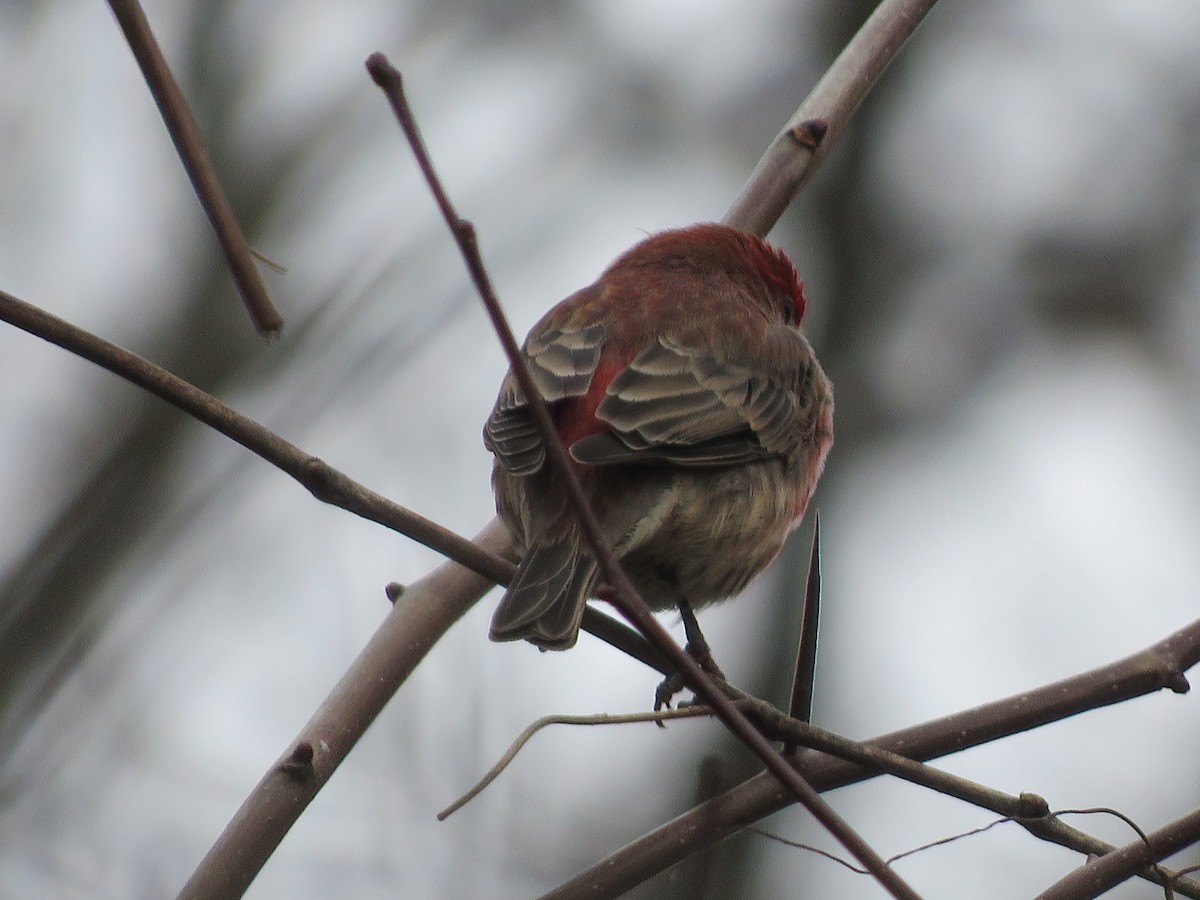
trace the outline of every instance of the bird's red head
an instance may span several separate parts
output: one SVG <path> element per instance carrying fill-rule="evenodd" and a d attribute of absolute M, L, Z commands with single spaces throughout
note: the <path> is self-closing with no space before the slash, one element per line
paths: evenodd
<path fill-rule="evenodd" d="M 746 261 L 763 280 L 774 295 L 784 298 L 791 306 L 785 310 L 785 315 L 792 324 L 799 324 L 804 317 L 807 301 L 804 292 L 804 282 L 799 279 L 794 264 L 784 251 L 749 233 L 733 231 L 733 236 L 741 245 L 741 251 Z"/>
<path fill-rule="evenodd" d="M 690 266 L 698 269 L 722 269 L 730 276 L 751 286 L 763 286 L 771 300 L 779 304 L 778 311 L 784 320 L 792 324 L 799 324 L 806 311 L 806 296 L 793 263 L 785 253 L 755 235 L 716 223 L 701 223 L 681 229 L 666 231 L 652 236 L 634 247 L 614 263 L 612 269 L 649 269 L 659 273 L 668 272 L 676 265 Z"/>

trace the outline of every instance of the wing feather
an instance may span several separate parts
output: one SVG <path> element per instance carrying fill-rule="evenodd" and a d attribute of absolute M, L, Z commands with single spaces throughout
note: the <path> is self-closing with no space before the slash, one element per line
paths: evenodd
<path fill-rule="evenodd" d="M 597 323 L 581 328 L 544 328 L 531 334 L 522 350 L 532 378 L 545 400 L 550 403 L 586 394 L 600 358 L 604 337 L 604 325 Z M 531 474 L 542 467 L 545 451 L 532 418 L 528 412 L 526 399 L 511 371 L 504 380 L 494 408 L 484 428 L 484 443 L 510 472 L 519 475 Z"/>
<path fill-rule="evenodd" d="M 808 374 L 804 363 L 812 358 L 802 337 L 791 329 L 785 334 L 778 326 L 775 345 L 793 348 L 780 365 L 772 366 L 768 360 L 730 358 L 736 354 L 682 343 L 663 336 L 641 353 L 613 379 L 595 415 L 610 425 L 611 432 L 585 438 L 571 449 L 577 461 L 594 464 L 645 461 L 665 461 L 683 465 L 725 465 L 776 456 L 785 457 L 796 450 L 804 420 L 799 389 Z"/>

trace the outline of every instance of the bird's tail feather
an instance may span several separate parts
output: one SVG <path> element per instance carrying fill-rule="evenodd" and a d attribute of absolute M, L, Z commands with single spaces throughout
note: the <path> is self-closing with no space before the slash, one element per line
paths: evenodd
<path fill-rule="evenodd" d="M 598 567 L 592 555 L 580 547 L 577 541 L 568 540 L 547 545 L 536 545 L 529 550 L 519 566 L 513 581 L 498 605 L 492 619 L 490 637 L 495 641 L 526 639 L 543 649 L 566 650 L 575 644 L 588 594 L 595 584 Z"/>

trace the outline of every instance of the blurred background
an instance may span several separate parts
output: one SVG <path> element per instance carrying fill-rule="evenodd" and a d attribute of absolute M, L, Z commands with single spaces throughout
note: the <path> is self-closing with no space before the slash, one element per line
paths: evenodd
<path fill-rule="evenodd" d="M 0 9 L 0 287 L 168 367 L 385 495 L 467 535 L 490 519 L 489 460 L 478 435 L 505 367 L 459 259 L 363 58 L 381 49 L 404 71 L 411 100 L 451 195 L 475 225 L 500 294 L 519 332 L 647 232 L 721 216 L 763 150 L 873 5 L 845 0 L 537 3 L 425 2 L 147 2 L 147 10 L 254 246 L 288 270 L 265 274 L 288 325 L 273 344 L 254 336 L 133 59 L 104 3 L 9 2 Z M 807 278 L 811 336 L 837 388 L 837 443 L 816 501 L 824 518 L 825 606 L 815 721 L 852 737 L 868 737 L 1020 691 L 1131 654 L 1196 617 L 1200 584 L 1200 73 L 1195 54 L 1200 8 L 1185 0 L 962 0 L 937 7 L 773 235 Z M 383 585 L 415 580 L 439 559 L 406 539 L 319 503 L 279 471 L 109 374 L 8 326 L 0 327 L 0 896 L 79 898 L 172 897 L 252 786 L 306 720 L 388 610 Z M 250 897 L 529 897 L 692 805 L 702 770 L 731 783 L 757 767 L 711 722 L 540 733 L 494 786 L 443 824 L 433 815 L 473 783 L 527 723 L 545 713 L 635 712 L 650 707 L 656 675 L 589 637 L 565 655 L 486 642 L 492 594 L 443 639 L 289 836 L 251 889 Z M 1115 806 L 1149 830 L 1200 802 L 1197 700 L 1163 693 L 945 759 L 945 767 L 1009 792 L 1038 791 L 1055 807 Z M 803 525 L 788 555 L 742 599 L 700 617 L 718 659 L 740 686 L 785 703 L 810 525 Z M 875 883 L 817 856 L 746 834 L 638 889 L 636 897 L 877 896 Z M 1028 897 L 1082 861 L 1009 825 L 904 859 L 898 870 L 927 897 Z M 881 779 L 827 796 L 884 856 L 992 821 L 988 812 Z M 783 836 L 835 849 L 803 812 L 785 811 L 764 824 Z M 1112 817 L 1071 821 L 1117 844 L 1134 836 Z M 1143 883 L 1112 896 L 1152 896 Z"/>

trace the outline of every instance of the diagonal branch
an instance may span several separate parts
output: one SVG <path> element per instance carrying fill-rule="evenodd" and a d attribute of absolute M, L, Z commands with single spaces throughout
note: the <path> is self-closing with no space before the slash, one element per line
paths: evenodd
<path fill-rule="evenodd" d="M 673 641 L 623 570 L 606 539 L 553 424 L 550 413 L 522 357 L 519 347 L 492 287 L 481 257 L 474 226 L 457 214 L 437 176 L 403 92 L 401 75 L 380 52 L 370 55 L 365 66 L 389 100 L 460 250 L 522 391 L 550 463 L 567 490 L 569 504 L 609 586 L 613 589 L 617 608 L 670 661 L 692 689 L 706 701 L 727 728 L 737 736 L 824 827 L 895 897 L 920 898 L 857 833 L 821 798 L 772 743 L 759 732 L 692 657 Z"/>
<path fill-rule="evenodd" d="M 141 70 L 192 185 L 214 231 L 247 310 L 259 332 L 268 336 L 276 334 L 283 326 L 282 316 L 271 300 L 255 263 L 255 259 L 207 153 L 196 122 L 156 40 L 138 0 L 107 0 Z"/>
<path fill-rule="evenodd" d="M 498 584 L 507 584 L 516 567 L 501 555 L 509 549 L 504 542 L 491 551 L 374 492 L 174 374 L 125 349 L 0 290 L 0 319 L 92 362 L 155 395 L 231 439 L 295 479 L 321 501 L 339 507 L 405 535 Z M 591 608 L 585 612 L 583 628 L 632 657 L 668 675 L 673 669 L 646 641 L 629 628 Z"/>
<path fill-rule="evenodd" d="M 723 219 L 724 223 L 763 236 L 767 234 L 830 150 L 865 97 L 937 0 L 882 0 L 768 148 Z"/>
<path fill-rule="evenodd" d="M 1097 859 L 1086 862 L 1040 894 L 1037 900 L 1081 900 L 1099 895 L 1137 874 L 1141 869 L 1200 841 L 1200 808 L 1126 845 Z"/>
<path fill-rule="evenodd" d="M 1024 828 L 1039 839 L 1065 847 L 1083 854 L 1090 859 L 1096 857 L 1105 857 L 1117 852 L 1119 848 L 1081 830 L 1068 825 L 1058 817 L 1069 811 L 1058 811 L 1052 815 L 1038 819 L 1014 819 Z M 1189 898 L 1200 898 L 1200 881 L 1185 876 L 1186 870 L 1173 872 L 1157 864 L 1146 864 L 1130 873 L 1147 881 L 1164 887 L 1169 884 L 1176 893 Z M 1140 836 L 1136 843 L 1144 848 L 1147 836 Z M 1158 859 L 1168 855 L 1163 853 Z"/>
<path fill-rule="evenodd" d="M 297 480 L 317 498 L 397 531 L 482 574 L 500 584 L 512 577 L 513 565 L 493 552 L 486 552 L 468 540 L 369 489 L 172 373 L 125 349 L 0 290 L 0 319 L 92 362 L 155 395 L 226 436 Z"/>
<path fill-rule="evenodd" d="M 449 561 L 402 592 L 387 617 L 308 723 L 250 793 L 178 895 L 189 900 L 241 897 L 291 827 L 405 680 L 444 633 L 491 584 L 489 580 Z M 476 539 L 486 549 L 497 550 L 509 541 L 506 531 L 494 520 Z"/>

